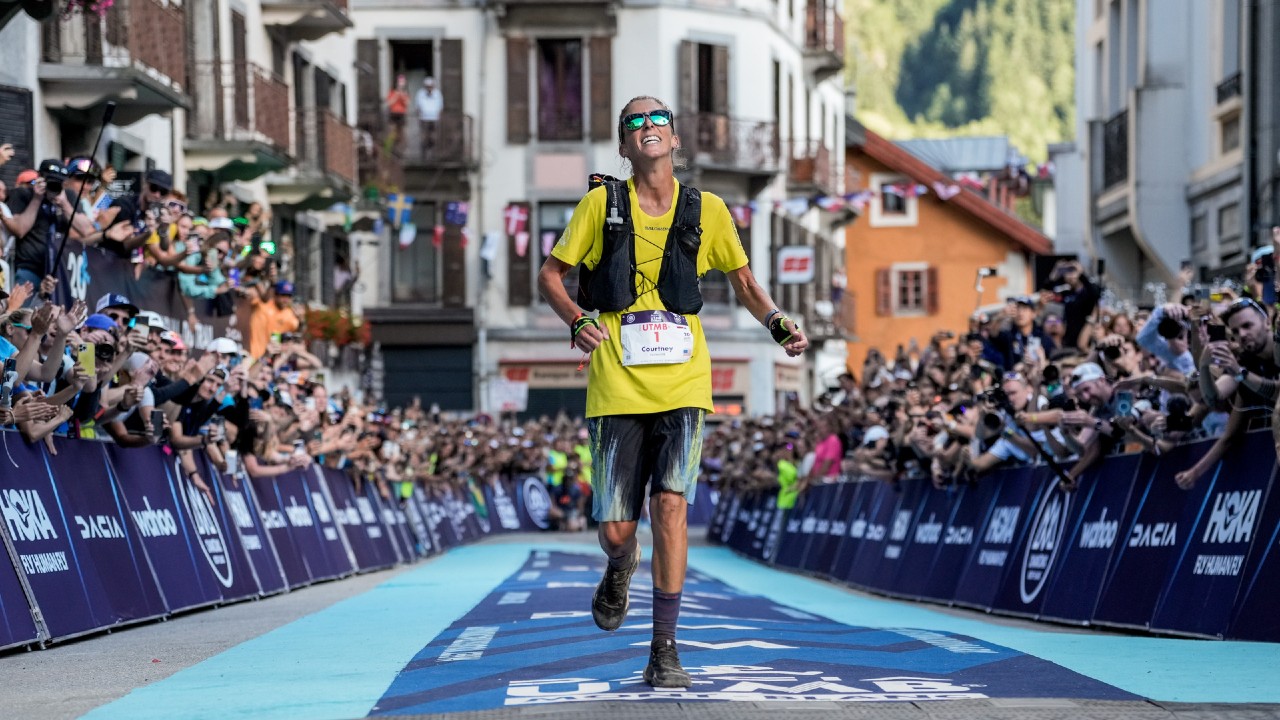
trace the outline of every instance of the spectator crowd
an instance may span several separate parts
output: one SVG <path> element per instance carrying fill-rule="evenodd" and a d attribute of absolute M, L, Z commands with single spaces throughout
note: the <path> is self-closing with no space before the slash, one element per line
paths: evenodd
<path fill-rule="evenodd" d="M 505 474 L 537 474 L 547 481 L 553 524 L 569 531 L 585 527 L 590 507 L 591 460 L 584 426 L 564 416 L 519 422 L 512 417 L 450 417 L 418 399 L 405 408 L 386 409 L 347 389 L 330 394 L 326 359 L 309 351 L 288 270 L 290 248 L 276 244 L 268 208 L 227 197 L 207 199 L 196 216 L 167 173 L 152 169 L 132 194 L 106 193 L 116 171 L 80 156 L 69 161 L 49 160 L 18 175 L 15 188 L 0 186 L 0 239 L 10 275 L 0 302 L 0 354 L 5 362 L 0 390 L 0 423 L 56 452 L 53 435 L 109 440 L 127 448 L 164 443 L 177 453 L 192 484 L 210 491 L 191 452 L 203 448 L 218 467 L 268 478 L 315 463 L 348 470 L 358 482 L 375 482 L 386 497 L 408 495 L 417 483 L 480 483 Z M 994 312 L 975 314 L 960 332 L 945 330 L 887 353 L 872 348 L 859 372 L 846 372 L 809 407 L 794 406 L 774 416 L 711 422 L 701 458 L 705 481 L 719 486 L 776 487 L 785 508 L 809 485 L 853 479 L 929 481 L 939 487 L 976 482 L 1000 464 L 1050 462 L 1068 490 L 1102 456 L 1120 450 L 1162 453 L 1191 439 L 1216 438 L 1209 452 L 1176 477 L 1188 489 L 1248 430 L 1271 420 L 1280 376 L 1275 335 L 1275 250 L 1280 247 L 1279 228 L 1274 245 L 1256 252 L 1243 279 L 1196 283 L 1188 270 L 1168 301 L 1137 309 L 1109 302 L 1100 283 L 1077 262 L 1062 261 L 1038 295 L 1014 298 Z M 115 291 L 64 306 L 53 301 L 59 280 L 51 271 L 64 240 L 101 249 L 139 277 L 145 272 L 173 274 L 187 317 L 184 327 Z M 249 319 L 237 337 L 217 337 L 198 353 L 187 345 L 200 318 L 241 314 Z M 0 165 L 12 158 L 11 149 L 0 146 Z M 344 269 L 348 285 L 359 272 Z"/>

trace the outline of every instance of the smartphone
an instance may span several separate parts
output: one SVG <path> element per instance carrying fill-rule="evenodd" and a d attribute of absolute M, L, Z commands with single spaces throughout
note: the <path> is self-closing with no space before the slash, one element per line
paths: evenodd
<path fill-rule="evenodd" d="M 249 405 L 250 409 L 255 410 L 262 410 L 264 406 L 262 401 L 259 397 L 249 398 Z"/>
<path fill-rule="evenodd" d="M 96 373 L 96 359 L 97 355 L 95 343 L 80 343 L 77 354 L 77 360 L 81 366 L 92 378 Z"/>
<path fill-rule="evenodd" d="M 163 410 L 153 410 L 151 413 L 151 426 L 153 434 L 162 440 L 167 438 L 168 433 L 164 426 L 165 418 Z"/>
<path fill-rule="evenodd" d="M 1226 326 L 1219 324 L 1209 324 L 1207 328 L 1209 342 L 1223 342 L 1227 341 L 1227 330 Z"/>
<path fill-rule="evenodd" d="M 1134 394 L 1130 391 L 1116 391 L 1116 397 L 1115 408 L 1117 417 L 1124 417 L 1128 416 L 1132 413 L 1134 400 Z"/>

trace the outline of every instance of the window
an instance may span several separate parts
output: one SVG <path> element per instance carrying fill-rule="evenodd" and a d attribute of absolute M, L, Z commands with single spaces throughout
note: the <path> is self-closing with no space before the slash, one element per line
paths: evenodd
<path fill-rule="evenodd" d="M 871 174 L 869 187 L 875 190 L 879 196 L 878 200 L 870 204 L 870 227 L 900 227 L 915 226 L 918 221 L 918 198 L 912 197 L 909 188 L 915 185 L 914 180 L 901 176 L 881 174 Z"/>
<path fill-rule="evenodd" d="M 1225 154 L 1239 148 L 1241 143 L 1240 121 L 1240 117 L 1239 113 L 1234 113 L 1220 120 L 1220 153 Z"/>
<path fill-rule="evenodd" d="M 545 202 L 537 204 L 536 231 L 530 241 L 535 247 L 530 251 L 534 258 L 534 274 L 536 282 L 536 275 L 549 253 L 548 250 L 554 246 L 566 227 L 576 206 L 575 202 Z M 565 276 L 564 283 L 570 297 L 576 299 L 578 284 L 579 267 L 575 266 Z M 538 293 L 539 301 L 545 303 L 545 299 Z"/>
<path fill-rule="evenodd" d="M 925 312 L 925 271 L 921 269 L 896 271 L 896 286 L 894 310 L 896 314 L 911 314 Z"/>
<path fill-rule="evenodd" d="M 391 247 L 392 285 L 392 301 L 399 303 L 435 303 L 440 301 L 440 252 L 434 241 L 434 232 L 438 221 L 436 204 L 431 203 L 415 204 L 411 212 L 411 219 L 417 229 L 411 243 L 404 247 L 399 241 L 398 231 L 393 231 Z"/>
<path fill-rule="evenodd" d="M 1240 0 L 1222 0 L 1222 53 L 1220 78 L 1228 78 L 1240 71 L 1240 47 L 1241 25 Z"/>
<path fill-rule="evenodd" d="M 1218 238 L 1223 239 L 1232 238 L 1240 234 L 1240 209 L 1238 201 L 1221 206 L 1218 211 Z"/>
<path fill-rule="evenodd" d="M 539 39 L 536 44 L 537 60 L 537 117 L 538 139 L 546 141 L 581 141 L 584 135 L 583 44 L 580 39 Z"/>
<path fill-rule="evenodd" d="M 907 198 L 901 187 L 887 182 L 879 187 L 881 199 L 880 207 L 882 215 L 891 216 L 905 216 L 907 212 Z"/>
<path fill-rule="evenodd" d="M 1207 215 L 1201 214 L 1193 217 L 1191 225 L 1191 245 L 1193 251 L 1202 251 L 1208 248 L 1208 234 Z"/>

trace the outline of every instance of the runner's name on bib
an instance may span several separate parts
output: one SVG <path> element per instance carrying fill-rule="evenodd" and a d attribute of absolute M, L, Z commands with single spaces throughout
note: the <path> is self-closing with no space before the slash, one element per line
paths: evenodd
<path fill-rule="evenodd" d="M 644 311 L 622 314 L 621 321 L 622 365 L 627 366 L 658 364 L 676 364 L 688 362 L 692 356 L 693 336 L 687 320 L 683 315 L 662 311 Z"/>

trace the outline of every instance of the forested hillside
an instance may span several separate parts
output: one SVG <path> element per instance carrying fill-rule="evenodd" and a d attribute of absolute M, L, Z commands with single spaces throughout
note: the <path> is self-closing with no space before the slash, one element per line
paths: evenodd
<path fill-rule="evenodd" d="M 1047 144 L 1072 137 L 1074 130 L 1074 1 L 1066 0 L 845 0 L 847 32 L 849 36 L 849 79 L 856 86 L 858 119 L 870 128 L 890 138 L 1001 134 L 1010 136 L 1016 146 L 1032 160 L 1043 161 Z"/>

